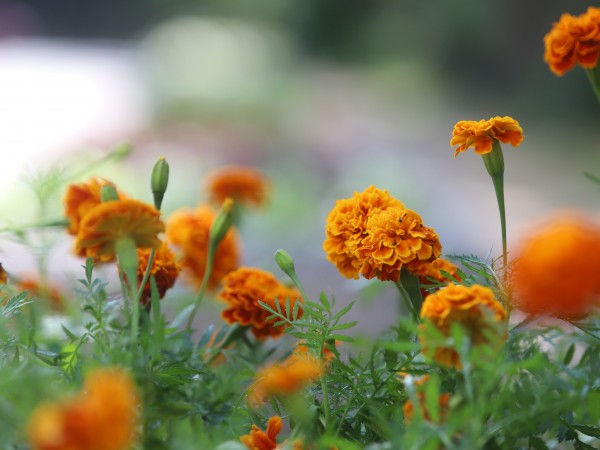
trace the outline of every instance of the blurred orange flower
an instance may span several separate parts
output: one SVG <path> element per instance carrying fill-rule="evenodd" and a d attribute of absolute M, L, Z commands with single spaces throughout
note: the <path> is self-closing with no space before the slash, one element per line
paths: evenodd
<path fill-rule="evenodd" d="M 458 145 L 454 157 L 472 147 L 477 154 L 482 155 L 488 153 L 492 150 L 493 142 L 496 139 L 503 143 L 509 143 L 514 146 L 518 146 L 523 140 L 523 131 L 518 122 L 510 117 L 500 117 L 496 116 L 488 120 L 472 121 L 460 121 L 455 125 L 450 142 L 450 146 Z"/>
<path fill-rule="evenodd" d="M 65 298 L 59 287 L 53 284 L 41 283 L 36 277 L 27 276 L 19 279 L 15 287 L 20 292 L 28 291 L 28 296 L 33 299 L 41 299 L 46 301 L 52 309 L 59 312 L 64 311 L 65 307 Z"/>
<path fill-rule="evenodd" d="M 465 286 L 449 283 L 446 287 L 426 297 L 421 310 L 421 318 L 428 322 L 446 337 L 450 336 L 451 328 L 454 323 L 463 326 L 470 339 L 473 346 L 490 345 L 489 334 L 500 334 L 506 339 L 506 325 L 507 313 L 501 303 L 496 300 L 493 293 L 489 288 L 479 285 Z M 433 355 L 428 355 L 439 364 L 451 367 L 462 368 L 459 353 L 451 347 L 437 347 Z M 429 354 L 428 345 L 428 334 L 425 326 L 421 326 L 419 336 L 424 354 Z M 499 338 L 497 342 L 502 342 Z"/>
<path fill-rule="evenodd" d="M 233 166 L 216 170 L 207 175 L 207 188 L 211 201 L 220 205 L 227 198 L 231 198 L 237 203 L 244 205 L 259 206 L 265 203 L 268 189 L 268 183 L 262 173 L 257 170 L 247 167 L 237 167 Z"/>
<path fill-rule="evenodd" d="M 69 185 L 64 197 L 65 215 L 69 221 L 68 233 L 76 236 L 79 230 L 80 223 L 85 215 L 93 208 L 101 203 L 100 193 L 103 186 L 110 186 L 116 189 L 115 184 L 105 179 L 97 178 L 91 178 L 88 182 Z M 124 194 L 117 192 L 121 199 L 125 198 Z"/>
<path fill-rule="evenodd" d="M 217 214 L 209 207 L 205 205 L 193 210 L 180 210 L 172 214 L 167 223 L 167 240 L 179 249 L 179 261 L 183 268 L 196 286 L 200 286 L 204 277 L 209 246 L 210 228 Z M 212 273 L 208 285 L 209 289 L 215 289 L 226 274 L 238 268 L 239 248 L 236 231 L 231 227 L 219 245 L 216 251 Z"/>
<path fill-rule="evenodd" d="M 294 353 L 281 363 L 270 365 L 264 368 L 257 373 L 255 382 L 249 387 L 248 400 L 251 405 L 256 407 L 264 403 L 269 397 L 291 395 L 297 392 L 318 380 L 324 371 L 324 367 L 321 361 L 316 357 L 306 354 Z"/>
<path fill-rule="evenodd" d="M 370 279 L 376 277 L 383 281 L 388 280 L 398 282 L 402 266 L 411 272 L 423 262 L 431 262 L 440 256 L 442 248 L 438 236 L 433 229 L 424 226 L 421 217 L 413 210 L 391 207 L 370 216 L 367 221 L 367 233 L 358 249 L 359 258 L 363 261 L 360 272 L 365 278 Z"/>
<path fill-rule="evenodd" d="M 361 193 L 355 192 L 352 198 L 338 200 L 326 219 L 326 238 L 323 244 L 323 248 L 329 261 L 336 265 L 341 274 L 348 278 L 358 279 L 365 257 L 359 254 L 359 250 L 368 233 L 367 223 L 369 218 L 389 208 L 405 208 L 401 202 L 389 195 L 387 191 L 383 191 L 373 186 L 371 186 Z"/>
<path fill-rule="evenodd" d="M 87 375 L 82 392 L 71 400 L 60 403 L 48 403 L 40 405 L 33 413 L 29 421 L 28 428 L 29 441 L 34 450 L 127 450 L 134 444 L 138 426 L 138 410 L 139 402 L 134 383 L 125 371 L 118 369 L 99 369 Z"/>
<path fill-rule="evenodd" d="M 131 237 L 138 248 L 157 248 L 162 244 L 157 235 L 164 231 L 164 225 L 160 219 L 160 212 L 150 205 L 133 199 L 124 199 L 117 201 L 111 201 L 99 204 L 90 210 L 82 219 L 75 243 L 75 251 L 79 256 L 90 257 L 99 262 L 107 262 L 115 259 L 115 244 L 120 237 Z"/>
<path fill-rule="evenodd" d="M 427 407 L 424 389 L 430 379 L 430 375 L 424 375 L 416 380 L 414 383 L 417 387 L 417 391 L 416 395 L 421 412 L 425 420 L 430 422 L 434 421 L 430 411 Z M 450 411 L 449 403 L 451 396 L 447 393 L 443 393 L 439 395 L 438 412 L 438 422 L 444 423 Z M 411 400 L 407 400 L 403 406 L 403 411 L 406 422 L 411 422 L 414 417 L 414 405 Z"/>
<path fill-rule="evenodd" d="M 569 14 L 563 14 L 558 22 L 554 23 L 550 32 L 545 35 L 544 39 L 545 49 L 544 60 L 549 66 L 552 72 L 559 76 L 563 75 L 577 64 L 585 68 L 596 68 L 600 51 L 600 8 L 590 6 L 586 12 L 576 17 Z"/>
<path fill-rule="evenodd" d="M 279 301 L 283 312 L 286 299 L 289 298 L 291 309 L 297 301 L 303 302 L 299 291 L 294 288 L 287 287 L 278 281 L 271 273 L 255 268 L 242 267 L 228 274 L 223 280 L 223 290 L 218 297 L 228 304 L 221 314 L 222 318 L 228 323 L 238 323 L 244 326 L 249 326 L 253 334 L 259 339 L 263 339 L 267 337 L 280 337 L 283 333 L 286 326 L 274 326 L 273 323 L 277 320 L 266 320 L 272 314 L 261 307 L 258 302 L 262 301 L 276 310 L 275 299 Z M 301 316 L 302 311 L 300 308 L 297 316 Z"/>
<path fill-rule="evenodd" d="M 160 298 L 163 298 L 167 290 L 173 286 L 179 274 L 180 266 L 175 259 L 175 255 L 171 250 L 166 243 L 162 243 L 162 245 L 157 249 L 152 266 L 149 274 L 155 277 L 157 287 Z M 145 272 L 148 265 L 151 249 L 138 249 L 138 257 L 139 261 L 138 270 L 138 284 L 141 284 Z M 143 291 L 140 301 L 145 305 L 149 303 L 151 299 L 151 288 L 150 279 L 148 279 Z"/>
<path fill-rule="evenodd" d="M 544 314 L 567 318 L 572 318 L 588 314 L 592 309 L 600 303 L 600 227 L 581 218 L 571 216 L 549 221 L 532 236 L 525 241 L 515 255 L 515 262 L 511 277 L 511 283 L 513 287 L 513 301 L 516 308 L 531 314 Z"/>
<path fill-rule="evenodd" d="M 240 440 L 249 450 L 273 450 L 277 449 L 277 444 L 276 439 L 282 428 L 282 419 L 278 416 L 273 416 L 268 420 L 267 425 L 266 433 L 254 424 L 250 432 L 250 433 L 241 437 Z"/>

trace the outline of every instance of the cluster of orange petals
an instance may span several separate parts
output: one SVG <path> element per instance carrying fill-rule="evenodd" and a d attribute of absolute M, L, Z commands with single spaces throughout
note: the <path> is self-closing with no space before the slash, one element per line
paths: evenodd
<path fill-rule="evenodd" d="M 414 267 L 413 274 L 419 276 L 419 284 L 421 288 L 421 293 L 424 299 L 428 293 L 426 288 L 434 283 L 446 284 L 452 281 L 461 282 L 462 280 L 458 272 L 458 267 L 451 262 L 443 258 L 439 258 L 430 263 L 423 263 L 417 267 Z"/>
<path fill-rule="evenodd" d="M 178 259 L 183 269 L 198 288 L 201 284 L 206 271 L 206 263 L 209 246 L 210 228 L 217 214 L 209 207 L 204 205 L 192 210 L 186 209 L 178 211 L 172 214 L 167 223 L 167 240 L 175 246 L 179 252 Z M 232 226 L 216 250 L 213 268 L 208 285 L 209 289 L 215 289 L 219 284 L 224 276 L 238 267 L 239 253 L 239 246 L 236 232 Z"/>
<path fill-rule="evenodd" d="M 472 147 L 477 154 L 482 155 L 491 152 L 495 140 L 517 146 L 523 141 L 523 130 L 516 120 L 508 116 L 502 117 L 497 116 L 488 120 L 472 121 L 460 121 L 455 125 L 450 142 L 450 146 L 458 145 L 455 151 L 454 157 Z"/>
<path fill-rule="evenodd" d="M 176 256 L 166 243 L 162 243 L 155 253 L 155 256 L 150 270 L 150 274 L 155 279 L 159 297 L 163 298 L 167 290 L 173 286 L 180 272 L 180 266 L 176 260 Z M 138 249 L 138 258 L 139 262 L 138 269 L 138 283 L 141 284 L 148 264 L 151 251 L 150 249 Z M 143 304 L 149 304 L 151 297 L 151 285 L 149 279 L 144 288 L 140 302 Z"/>
<path fill-rule="evenodd" d="M 282 421 L 280 416 L 273 416 L 268 420 L 267 425 L 266 432 L 261 430 L 258 426 L 253 425 L 250 433 L 241 437 L 240 440 L 249 450 L 275 450 L 277 447 L 276 439 L 282 428 Z"/>
<path fill-rule="evenodd" d="M 413 211 L 408 209 L 399 201 L 380 189 L 371 186 L 361 193 L 355 192 L 352 198 L 338 200 L 328 216 L 325 229 L 326 238 L 323 244 L 328 260 L 335 264 L 341 274 L 348 278 L 358 278 L 359 274 L 368 279 L 376 277 L 382 280 L 398 281 L 402 267 L 406 267 L 410 271 L 422 262 L 430 262 L 438 258 L 441 253 L 441 246 L 438 236 L 434 230 L 423 225 L 421 217 Z"/>
<path fill-rule="evenodd" d="M 302 302 L 301 294 L 297 289 L 288 287 L 279 282 L 273 274 L 256 268 L 242 267 L 228 274 L 223 280 L 223 289 L 219 296 L 227 305 L 221 314 L 223 319 L 228 323 L 237 323 L 241 325 L 250 327 L 253 334 L 259 339 L 263 339 L 267 337 L 278 337 L 283 334 L 285 327 L 272 325 L 277 321 L 267 318 L 273 314 L 260 307 L 259 300 L 276 310 L 276 299 L 281 306 L 282 312 L 287 299 L 289 300 L 291 311 L 297 301 Z M 302 310 L 301 307 L 298 311 L 298 316 L 301 316 Z"/>
<path fill-rule="evenodd" d="M 591 69 L 597 66 L 600 49 L 600 7 L 589 7 L 586 12 L 578 16 L 573 16 L 569 14 L 563 14 L 550 31 L 544 38 L 545 49 L 544 60 L 549 66 L 552 72 L 559 76 L 563 75 L 578 64 L 584 68 Z"/>
<path fill-rule="evenodd" d="M 325 369 L 322 361 L 314 356 L 300 352 L 295 352 L 281 363 L 268 366 L 257 373 L 256 379 L 249 389 L 248 400 L 252 406 L 258 406 L 262 404 L 269 398 L 273 396 L 284 396 L 293 394 L 301 390 L 319 379 Z"/>
<path fill-rule="evenodd" d="M 65 210 L 65 215 L 69 221 L 68 232 L 75 236 L 78 234 L 80 223 L 87 213 L 96 206 L 101 203 L 101 191 L 104 186 L 116 187 L 113 183 L 107 180 L 99 178 L 91 178 L 88 182 L 69 185 L 63 199 Z M 119 198 L 125 198 L 124 194 L 118 192 Z"/>
<path fill-rule="evenodd" d="M 420 410 L 425 420 L 429 422 L 434 422 L 431 411 L 427 408 L 426 399 L 426 395 L 424 391 L 424 388 L 430 377 L 426 374 L 414 382 L 418 390 L 416 394 Z M 443 393 L 439 395 L 438 412 L 438 417 L 436 422 L 444 423 L 450 411 L 450 405 L 449 405 L 451 397 L 449 393 Z M 415 406 L 411 400 L 407 400 L 403 406 L 403 411 L 406 422 L 411 422 L 414 417 Z"/>
<path fill-rule="evenodd" d="M 259 206 L 265 203 L 268 190 L 268 183 L 262 173 L 254 169 L 247 167 L 238 167 L 234 166 L 220 169 L 210 173 L 207 177 L 207 190 L 211 200 L 215 203 L 221 205 L 226 198 L 231 198 L 238 204 L 252 206 Z"/>
<path fill-rule="evenodd" d="M 166 229 L 160 218 L 160 212 L 153 206 L 137 200 L 125 198 L 127 199 L 104 202 L 92 208 L 81 220 L 75 242 L 75 253 L 88 258 L 92 258 L 98 262 L 106 262 L 113 261 L 116 256 L 116 243 L 119 238 L 126 237 L 133 239 L 137 248 L 158 248 L 161 244 L 158 235 Z"/>
<path fill-rule="evenodd" d="M 512 272 L 513 301 L 516 308 L 531 314 L 544 314 L 564 318 L 575 318 L 586 315 L 600 304 L 600 227 L 574 215 L 548 221 L 547 225 L 537 230 L 535 235 L 528 238 L 516 252 L 514 268 Z"/>
<path fill-rule="evenodd" d="M 74 398 L 61 403 L 49 403 L 40 405 L 31 416 L 28 427 L 29 440 L 33 450 L 127 450 L 133 445 L 137 435 L 139 401 L 134 384 L 128 374 L 121 370 L 102 369 L 89 374 L 86 378 L 83 390 Z"/>
<path fill-rule="evenodd" d="M 444 336 L 450 336 L 451 329 L 454 324 L 461 325 L 469 336 L 473 346 L 486 345 L 502 343 L 503 339 L 498 339 L 491 343 L 488 334 L 499 334 L 506 339 L 506 327 L 507 313 L 501 303 L 496 300 L 492 291 L 488 288 L 480 285 L 466 286 L 450 283 L 444 288 L 427 296 L 422 306 L 421 313 L 421 318 L 433 326 Z M 429 356 L 440 365 L 458 368 L 462 367 L 459 354 L 453 347 L 436 347 L 433 354 Z M 421 328 L 419 336 L 424 354 L 430 353 L 428 342 L 428 334 L 425 326 Z"/>

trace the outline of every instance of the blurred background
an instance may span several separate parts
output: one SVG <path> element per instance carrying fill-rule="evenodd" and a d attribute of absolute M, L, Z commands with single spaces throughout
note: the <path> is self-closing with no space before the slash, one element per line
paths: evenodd
<path fill-rule="evenodd" d="M 366 330 L 394 323 L 393 288 L 368 301 L 369 282 L 342 279 L 321 250 L 325 217 L 336 201 L 373 184 L 390 191 L 439 233 L 446 254 L 500 255 L 500 232 L 494 191 L 480 158 L 470 151 L 454 159 L 449 142 L 455 122 L 508 115 L 520 121 L 526 138 L 519 148 L 504 146 L 509 248 L 536 223 L 556 211 L 577 208 L 598 218 L 599 189 L 582 175 L 586 171 L 600 175 L 600 108 L 580 67 L 558 79 L 543 62 L 543 37 L 562 13 L 581 14 L 591 3 L 577 0 L 546 0 L 542 4 L 512 0 L 407 1 L 403 0 L 127 0 L 0 0 L 0 144 L 3 172 L 0 182 L 1 227 L 32 223 L 40 214 L 29 189 L 54 170 L 75 172 L 124 141 L 133 145 L 133 153 L 124 161 L 99 165 L 91 174 L 113 179 L 124 191 L 149 201 L 148 177 L 152 163 L 161 155 L 171 164 L 171 181 L 164 205 L 165 214 L 203 201 L 203 175 L 223 165 L 248 165 L 261 169 L 273 184 L 269 207 L 247 215 L 242 231 L 243 263 L 276 271 L 272 256 L 277 247 L 287 249 L 296 260 L 299 275 L 314 296 L 322 290 L 343 302 L 363 297 L 356 313 Z M 69 256 L 70 240 L 57 237 L 49 253 L 50 269 L 67 284 L 83 262 Z M 6 238 L 1 244 L 1 262 L 14 274 L 33 269 L 34 257 Z M 49 217 L 61 217 L 61 195 L 50 195 L 43 212 Z"/>

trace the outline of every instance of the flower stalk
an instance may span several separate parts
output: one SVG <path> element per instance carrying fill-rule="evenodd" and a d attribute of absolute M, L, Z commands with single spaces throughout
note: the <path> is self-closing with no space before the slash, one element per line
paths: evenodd
<path fill-rule="evenodd" d="M 504 160 L 502 151 L 499 140 L 494 139 L 491 151 L 482 155 L 483 162 L 488 172 L 492 179 L 496 195 L 499 210 L 501 227 L 502 241 L 502 255 L 504 268 L 507 268 L 507 247 L 506 224 L 505 204 L 504 195 Z"/>
<path fill-rule="evenodd" d="M 585 69 L 586 74 L 589 80 L 593 90 L 599 102 L 600 102 L 600 65 L 595 68 Z"/>
<path fill-rule="evenodd" d="M 233 223 L 233 210 L 234 202 L 228 197 L 224 202 L 216 217 L 210 229 L 209 240 L 209 245 L 205 271 L 200 288 L 186 325 L 186 329 L 190 330 L 197 312 L 204 297 L 213 269 L 215 256 L 218 246 L 225 237 Z"/>

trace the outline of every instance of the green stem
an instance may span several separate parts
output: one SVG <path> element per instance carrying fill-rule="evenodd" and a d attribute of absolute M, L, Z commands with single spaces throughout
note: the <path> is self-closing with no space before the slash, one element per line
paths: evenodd
<path fill-rule="evenodd" d="M 214 262 L 214 258 L 216 250 L 216 247 L 211 239 L 209 246 L 208 254 L 207 257 L 206 268 L 200 289 L 197 296 L 195 300 L 194 306 L 188 319 L 186 326 L 186 330 L 190 331 L 194 319 L 197 312 L 203 299 L 212 273 Z"/>
<path fill-rule="evenodd" d="M 407 291 L 403 285 L 401 281 L 394 283 L 398 289 L 400 296 L 407 308 L 411 314 L 415 323 L 419 323 L 420 319 L 418 314 L 411 300 L 410 296 Z"/>
<path fill-rule="evenodd" d="M 126 276 L 129 289 L 124 289 L 124 296 L 130 299 L 131 305 L 131 339 L 133 346 L 137 341 L 138 330 L 139 322 L 139 302 L 133 301 L 135 293 L 137 289 L 137 274 L 138 260 L 136 244 L 130 236 L 125 236 L 118 239 L 115 244 L 115 247 L 121 269 Z"/>
<path fill-rule="evenodd" d="M 506 220 L 504 194 L 504 161 L 501 147 L 498 140 L 494 139 L 492 150 L 482 156 L 483 161 L 488 172 L 492 179 L 496 195 L 500 216 L 502 239 L 502 253 L 504 269 L 506 270 L 507 264 L 507 248 L 506 225 Z"/>
<path fill-rule="evenodd" d="M 496 193 L 500 216 L 502 239 L 502 249 L 503 265 L 506 270 L 507 264 L 507 242 L 506 223 L 505 206 L 504 195 L 503 182 L 503 178 L 499 178 L 497 179 L 493 179 L 494 186 Z"/>
<path fill-rule="evenodd" d="M 322 402 L 324 417 L 324 425 L 326 431 L 330 423 L 329 418 L 330 409 L 329 404 L 327 381 L 326 383 L 327 377 L 325 370 L 320 378 L 320 382 L 322 391 L 322 395 L 323 399 Z"/>
<path fill-rule="evenodd" d="M 597 99 L 600 101 L 600 71 L 597 66 L 597 68 L 593 69 L 585 69 L 586 74 L 591 84 Z"/>
<path fill-rule="evenodd" d="M 150 253 L 147 266 L 144 273 L 143 278 L 140 285 L 137 290 L 134 300 L 135 303 L 139 303 L 141 299 L 144 289 L 148 281 L 153 263 L 155 258 L 156 253 L 156 249 L 153 248 Z"/>

